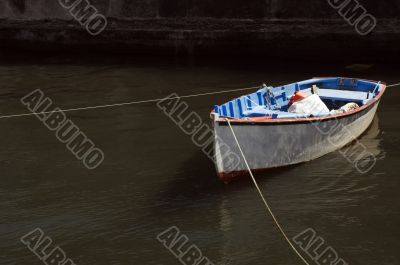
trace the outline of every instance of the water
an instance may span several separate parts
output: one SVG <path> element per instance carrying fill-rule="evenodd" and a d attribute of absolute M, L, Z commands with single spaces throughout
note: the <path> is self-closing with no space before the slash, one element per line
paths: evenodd
<path fill-rule="evenodd" d="M 105 152 L 105 161 L 98 169 L 91 171 L 85 168 L 35 116 L 1 120 L 0 179 L 0 264 L 42 264 L 37 257 L 20 242 L 20 237 L 38 226 L 77 264 L 181 264 L 178 260 L 156 240 L 157 234 L 171 226 L 177 226 L 215 264 L 301 264 L 283 240 L 264 208 L 251 181 L 245 180 L 225 185 L 217 179 L 213 163 L 206 158 L 183 132 L 153 104 L 148 104 L 75 112 L 67 114 L 92 141 Z M 377 164 L 368 174 L 362 175 L 337 152 L 305 164 L 260 174 L 257 178 L 278 218 L 291 238 L 307 228 L 312 228 L 350 264 L 399 264 L 400 204 L 397 198 L 400 182 L 398 177 L 400 88 L 388 88 L 373 124 L 359 140 L 377 157 Z M 356 76 L 385 81 L 390 84 L 400 80 L 399 66 L 374 65 L 350 67 L 343 65 L 278 65 L 274 68 L 244 64 L 157 62 L 139 63 L 114 62 L 97 62 L 53 59 L 45 62 L 31 61 L 23 62 L 3 61 L 0 66 L 0 111 L 2 115 L 28 112 L 18 99 L 34 89 L 41 88 L 59 107 L 67 108 L 163 97 L 174 92 L 183 95 L 258 85 L 264 82 L 274 85 L 283 84 L 316 76 Z M 241 93 L 233 93 L 186 99 L 191 109 L 199 113 L 206 123 L 213 104 L 222 102 Z"/>

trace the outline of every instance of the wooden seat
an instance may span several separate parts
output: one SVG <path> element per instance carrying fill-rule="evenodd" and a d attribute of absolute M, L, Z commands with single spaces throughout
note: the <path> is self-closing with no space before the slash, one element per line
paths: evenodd
<path fill-rule="evenodd" d="M 368 99 L 372 98 L 372 97 L 368 92 L 354 91 L 345 90 L 325 89 L 319 89 L 318 91 L 318 95 L 323 99 L 337 100 L 341 101 L 356 102 L 363 102 Z"/>

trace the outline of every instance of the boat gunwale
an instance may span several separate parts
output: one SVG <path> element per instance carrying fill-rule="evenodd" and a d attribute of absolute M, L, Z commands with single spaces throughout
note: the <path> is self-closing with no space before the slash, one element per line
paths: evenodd
<path fill-rule="evenodd" d="M 264 117 L 264 119 L 259 119 L 259 116 L 257 120 L 248 119 L 250 120 L 233 119 L 229 119 L 231 124 L 240 125 L 256 125 L 258 124 L 273 125 L 305 123 L 314 122 L 326 121 L 334 119 L 339 119 L 354 115 L 365 110 L 374 106 L 376 102 L 378 102 L 385 92 L 387 87 L 386 83 L 381 83 L 383 86 L 381 90 L 377 96 L 367 104 L 360 107 L 352 111 L 344 113 L 336 114 L 331 116 L 319 117 L 301 118 L 279 119 L 273 119 L 270 117 Z M 222 125 L 227 124 L 226 118 L 219 118 L 215 119 L 214 110 L 212 113 L 214 121 Z M 359 80 L 377 83 L 377 84 L 380 82 L 376 81 L 363 79 L 357 79 Z M 331 77 L 325 77 L 328 78 L 333 78 Z"/>

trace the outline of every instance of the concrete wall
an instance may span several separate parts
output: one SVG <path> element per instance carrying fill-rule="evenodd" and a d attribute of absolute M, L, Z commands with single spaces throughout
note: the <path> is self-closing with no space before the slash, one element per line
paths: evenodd
<path fill-rule="evenodd" d="M 317 19 L 320 18 L 336 18 L 337 14 L 328 4 L 327 0 L 90 0 L 90 3 L 97 7 L 103 14 L 109 17 L 120 18 L 140 18 L 159 17 L 163 18 L 180 17 L 243 18 L 263 18 L 267 19 L 276 18 L 288 19 L 297 18 Z M 61 8 L 57 0 L 0 0 L 0 18 L 17 19 L 42 19 L 61 18 L 70 19 L 66 11 Z M 400 11 L 400 1 L 396 0 L 387 0 L 383 1 L 369 0 L 359 0 L 374 16 L 385 18 L 394 18 L 399 17 Z"/>
<path fill-rule="evenodd" d="M 377 1 L 373 0 L 359 0 L 371 14 L 377 18 L 377 28 L 367 36 L 359 36 L 354 27 L 350 25 L 328 4 L 328 0 L 89 0 L 108 20 L 108 25 L 105 31 L 96 36 L 92 36 L 61 7 L 58 1 L 76 1 L 74 0 L 0 0 L 0 53 L 7 49 L 42 50 L 46 52 L 53 49 L 92 51 L 99 50 L 103 54 L 117 51 L 122 53 L 184 55 L 217 56 L 221 55 L 271 58 L 271 57 L 314 60 L 339 60 L 367 61 L 372 58 L 384 61 L 393 60 L 400 54 L 400 23 L 398 19 L 400 12 L 400 0 Z"/>

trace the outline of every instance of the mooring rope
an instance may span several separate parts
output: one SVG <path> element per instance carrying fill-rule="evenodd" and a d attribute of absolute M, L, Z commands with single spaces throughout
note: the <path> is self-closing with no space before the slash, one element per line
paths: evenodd
<path fill-rule="evenodd" d="M 399 86 L 400 84 L 400 83 L 395 83 L 397 84 L 388 85 L 385 87 L 390 87 Z"/>
<path fill-rule="evenodd" d="M 307 261 L 299 252 L 292 243 L 279 223 L 277 219 L 271 209 L 268 203 L 260 189 L 256 181 L 247 161 L 239 143 L 234 131 L 229 120 L 230 119 L 226 119 L 227 122 L 233 135 L 235 141 L 238 147 L 245 164 L 254 184 L 260 196 L 273 220 L 283 236 L 289 245 L 297 255 L 306 265 L 310 265 Z"/>
<path fill-rule="evenodd" d="M 83 107 L 72 108 L 41 112 L 16 114 L 0 116 L 0 119 L 9 118 L 14 118 L 27 116 L 31 116 L 41 114 L 48 114 L 56 112 L 68 112 L 84 110 L 97 109 L 104 108 L 117 107 L 138 104 L 156 102 L 163 100 L 165 98 L 157 98 L 159 99 L 154 99 L 134 101 L 119 103 L 108 104 L 102 105 Z M 232 92 L 250 90 L 259 88 L 262 86 L 257 86 L 253 87 L 245 88 L 219 91 L 213 92 L 209 92 L 197 94 L 186 95 L 174 97 L 170 97 L 169 99 L 187 98 L 219 94 Z M 400 86 L 400 82 L 396 84 L 388 85 L 385 87 L 389 87 Z"/>
<path fill-rule="evenodd" d="M 0 116 L 0 119 L 8 118 L 12 118 L 42 114 L 48 114 L 56 112 L 70 112 L 75 111 L 95 109 L 115 107 L 138 104 L 156 102 L 157 102 L 162 100 L 166 98 L 157 98 L 159 99 L 154 99 L 135 101 L 121 103 L 117 103 L 102 105 L 83 107 L 63 109 L 57 110 L 33 113 L 27 113 L 8 115 Z M 173 97 L 169 97 L 168 99 L 188 98 L 195 97 L 203 96 L 233 92 L 239 91 L 250 90 L 260 88 L 260 86 L 255 86 L 257 87 L 253 87 L 237 89 L 226 90 L 213 92 L 209 92 L 197 94 L 186 95 Z"/>

